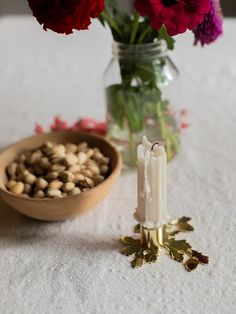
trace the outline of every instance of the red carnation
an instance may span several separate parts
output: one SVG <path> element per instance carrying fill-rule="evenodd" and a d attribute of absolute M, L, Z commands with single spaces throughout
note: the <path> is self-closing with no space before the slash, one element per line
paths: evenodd
<path fill-rule="evenodd" d="M 40 24 L 42 24 L 45 30 L 50 29 L 58 33 L 62 33 L 69 34 L 73 32 L 73 29 L 79 30 L 83 30 L 88 28 L 91 23 L 91 18 L 97 18 L 104 9 L 104 0 L 28 0 L 30 8 L 32 9 L 34 15 L 37 19 Z"/>
<path fill-rule="evenodd" d="M 150 26 L 155 29 L 159 30 L 164 24 L 169 35 L 172 36 L 182 33 L 184 33 L 187 29 L 191 30 L 195 28 L 198 24 L 202 22 L 205 14 L 209 12 L 210 9 L 209 0 L 148 0 L 135 0 L 134 6 L 137 11 L 143 16 L 147 16 L 150 20 Z"/>

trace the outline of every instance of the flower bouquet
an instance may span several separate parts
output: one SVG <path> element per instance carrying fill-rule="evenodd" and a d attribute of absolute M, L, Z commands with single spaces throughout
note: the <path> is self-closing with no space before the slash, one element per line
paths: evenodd
<path fill-rule="evenodd" d="M 180 138 L 179 133 L 180 127 L 168 98 L 167 87 L 171 85 L 178 75 L 178 71 L 168 56 L 167 51 L 175 48 L 173 36 L 183 33 L 190 29 L 193 33 L 195 46 L 199 43 L 203 46 L 214 42 L 222 32 L 222 15 L 220 0 L 94 0 L 28 0 L 34 15 L 45 30 L 49 29 L 62 34 L 70 34 L 75 30 L 83 30 L 88 29 L 92 18 L 98 18 L 102 25 L 110 27 L 114 39 L 113 50 L 113 59 L 110 63 L 105 73 L 105 88 L 108 112 L 107 117 L 109 137 L 121 148 L 125 162 L 131 166 L 136 164 L 136 147 L 145 133 L 151 141 L 159 141 L 166 146 L 168 159 L 173 158 L 179 149 Z"/>

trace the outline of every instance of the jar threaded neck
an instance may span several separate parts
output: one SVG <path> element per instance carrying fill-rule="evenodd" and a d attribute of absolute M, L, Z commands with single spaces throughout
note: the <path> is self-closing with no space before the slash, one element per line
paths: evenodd
<path fill-rule="evenodd" d="M 112 50 L 113 56 L 119 59 L 150 59 L 152 58 L 163 57 L 167 55 L 167 45 L 165 41 L 164 40 L 160 40 L 155 42 L 142 44 L 126 44 L 117 42 L 113 42 Z"/>

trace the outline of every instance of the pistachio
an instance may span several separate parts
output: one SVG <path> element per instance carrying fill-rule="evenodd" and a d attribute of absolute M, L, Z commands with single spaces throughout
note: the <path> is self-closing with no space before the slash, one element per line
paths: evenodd
<path fill-rule="evenodd" d="M 65 161 L 68 166 L 73 166 L 77 164 L 78 162 L 78 157 L 73 153 L 68 153 L 67 155 L 66 153 L 65 160 Z"/>
<path fill-rule="evenodd" d="M 66 153 L 69 154 L 67 153 L 71 153 L 75 154 L 77 151 L 77 145 L 71 143 L 67 143 L 65 146 Z"/>
<path fill-rule="evenodd" d="M 43 176 L 45 173 L 45 169 L 43 168 L 38 164 L 34 164 L 32 170 L 33 173 L 35 173 L 35 175 L 39 176 Z"/>
<path fill-rule="evenodd" d="M 64 182 L 70 182 L 74 180 L 74 175 L 69 171 L 63 171 L 59 173 L 59 175 L 60 179 Z"/>
<path fill-rule="evenodd" d="M 22 194 L 24 190 L 24 186 L 23 182 L 16 182 L 15 184 L 11 186 L 9 190 L 11 190 L 9 191 L 17 195 L 21 195 Z"/>
<path fill-rule="evenodd" d="M 86 153 L 82 152 L 79 152 L 77 156 L 78 156 L 78 163 L 79 165 L 83 165 L 86 161 L 87 160 L 87 156 Z"/>
<path fill-rule="evenodd" d="M 76 187 L 69 192 L 69 196 L 72 196 L 80 194 L 81 192 L 80 188 Z"/>
<path fill-rule="evenodd" d="M 30 193 L 31 195 L 32 188 L 30 184 L 24 184 L 24 193 L 29 195 Z"/>
<path fill-rule="evenodd" d="M 88 144 L 85 142 L 80 142 L 82 143 L 78 144 L 77 148 L 79 152 L 83 152 L 87 150 L 88 148 Z"/>
<path fill-rule="evenodd" d="M 89 171 L 93 174 L 91 175 L 99 175 L 100 174 L 100 170 L 98 166 L 94 165 L 89 165 L 87 169 Z"/>
<path fill-rule="evenodd" d="M 95 151 L 92 157 L 92 158 L 98 162 L 102 160 L 103 160 L 104 157 L 102 153 L 98 151 Z"/>
<path fill-rule="evenodd" d="M 41 151 L 37 150 L 38 151 L 33 152 L 27 159 L 28 164 L 31 165 L 37 163 L 40 159 L 42 155 Z"/>
<path fill-rule="evenodd" d="M 54 146 L 52 150 L 54 155 L 57 155 L 59 157 L 64 157 L 65 155 L 66 149 L 65 151 L 65 146 L 61 144 Z"/>
<path fill-rule="evenodd" d="M 17 160 L 22 163 L 24 163 L 26 160 L 27 159 L 25 154 L 21 154 Z"/>
<path fill-rule="evenodd" d="M 11 180 L 7 182 L 6 187 L 10 190 L 12 186 L 14 186 L 17 182 L 15 180 Z"/>
<path fill-rule="evenodd" d="M 100 173 L 105 176 L 107 175 L 109 171 L 109 167 L 106 165 L 101 165 L 100 168 Z"/>
<path fill-rule="evenodd" d="M 86 152 L 87 158 L 91 158 L 93 156 L 94 152 L 94 150 L 92 149 L 88 149 Z"/>
<path fill-rule="evenodd" d="M 63 197 L 62 196 L 62 192 L 58 189 L 48 189 L 46 193 L 48 197 L 53 198 Z"/>
<path fill-rule="evenodd" d="M 63 187 L 63 191 L 65 192 L 69 192 L 75 188 L 75 184 L 72 182 L 68 182 L 64 184 Z"/>
<path fill-rule="evenodd" d="M 24 182 L 31 185 L 37 180 L 36 176 L 30 173 L 24 176 Z"/>
<path fill-rule="evenodd" d="M 92 177 L 93 175 L 92 171 L 88 169 L 84 169 L 86 170 L 81 170 L 81 172 L 80 173 L 86 177 Z"/>
<path fill-rule="evenodd" d="M 67 168 L 65 166 L 58 164 L 54 164 L 50 169 L 53 173 L 54 171 L 57 172 L 61 172 L 65 170 Z"/>
<path fill-rule="evenodd" d="M 69 171 L 73 173 L 73 174 L 76 173 L 80 172 L 81 168 L 80 165 L 74 165 L 70 167 L 69 166 L 68 171 Z"/>
<path fill-rule="evenodd" d="M 37 191 L 34 195 L 34 198 L 45 198 L 45 192 L 41 190 Z"/>
<path fill-rule="evenodd" d="M 97 185 L 101 183 L 105 180 L 104 176 L 100 175 L 95 175 L 92 179 L 95 185 Z"/>
<path fill-rule="evenodd" d="M 7 172 L 9 176 L 14 176 L 16 173 L 17 167 L 17 163 L 16 162 L 12 162 L 7 168 Z"/>
<path fill-rule="evenodd" d="M 94 187 L 94 183 L 92 179 L 87 177 L 85 177 L 83 181 L 80 182 L 80 186 L 83 188 L 90 188 Z"/>
<path fill-rule="evenodd" d="M 110 163 L 110 159 L 107 157 L 103 157 L 102 159 L 102 163 L 106 165 L 108 165 Z"/>
<path fill-rule="evenodd" d="M 56 155 L 52 155 L 50 158 L 50 162 L 53 164 L 63 164 L 63 163 L 65 159 L 66 158 Z"/>
<path fill-rule="evenodd" d="M 16 171 L 17 176 L 22 177 L 25 169 L 25 167 L 23 163 L 19 163 L 21 164 L 18 164 Z"/>
<path fill-rule="evenodd" d="M 76 185 L 80 183 L 80 181 L 83 181 L 85 177 L 83 177 L 85 176 L 80 173 L 78 173 L 74 175 L 74 180 L 73 181 Z"/>
<path fill-rule="evenodd" d="M 46 157 L 44 157 L 39 160 L 39 164 L 42 168 L 47 169 L 49 169 L 51 167 L 51 163 L 50 163 L 48 158 Z"/>
<path fill-rule="evenodd" d="M 49 180 L 49 182 L 54 180 L 58 178 L 58 173 L 56 172 L 51 172 L 47 174 L 45 178 L 48 182 Z"/>
<path fill-rule="evenodd" d="M 55 189 L 53 190 L 57 189 L 61 189 L 63 185 L 63 182 L 62 182 L 58 180 L 53 180 L 55 181 L 51 181 L 48 186 L 49 189 Z"/>
<path fill-rule="evenodd" d="M 48 186 L 48 182 L 44 179 L 42 178 L 38 178 L 35 183 L 35 186 L 37 190 L 43 190 Z"/>

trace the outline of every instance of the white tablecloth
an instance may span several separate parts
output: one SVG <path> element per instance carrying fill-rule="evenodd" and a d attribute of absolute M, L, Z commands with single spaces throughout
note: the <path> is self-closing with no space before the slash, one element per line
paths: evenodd
<path fill-rule="evenodd" d="M 165 254 L 160 257 L 160 263 L 151 265 L 138 270 L 131 269 L 128 259 L 119 254 L 119 236 L 130 234 L 134 223 L 132 212 L 136 205 L 136 172 L 124 172 L 112 193 L 102 204 L 82 217 L 61 223 L 43 223 L 27 219 L 0 202 L 0 313 L 32 314 L 73 313 L 149 313 L 215 313 L 226 314 L 235 312 L 235 255 L 235 234 L 236 216 L 235 212 L 236 168 L 236 94 L 235 90 L 236 74 L 236 20 L 226 20 L 225 25 L 225 36 L 214 45 L 204 49 L 192 47 L 191 34 L 178 37 L 176 50 L 172 53 L 175 63 L 179 66 L 184 94 L 184 105 L 190 112 L 190 127 L 183 136 L 181 153 L 169 164 L 169 180 L 168 184 L 169 212 L 172 217 L 187 215 L 192 217 L 196 231 L 186 236 L 195 248 L 210 255 L 210 266 L 200 268 L 194 273 L 187 273 L 181 265 L 173 261 Z M 6 17 L 0 19 L 0 147 L 32 134 L 35 122 L 40 120 L 46 127 L 57 113 L 72 123 L 80 115 L 103 119 L 105 112 L 102 89 L 102 74 L 110 58 L 111 36 L 95 23 L 91 30 L 66 37 L 43 31 L 32 17 Z"/>

